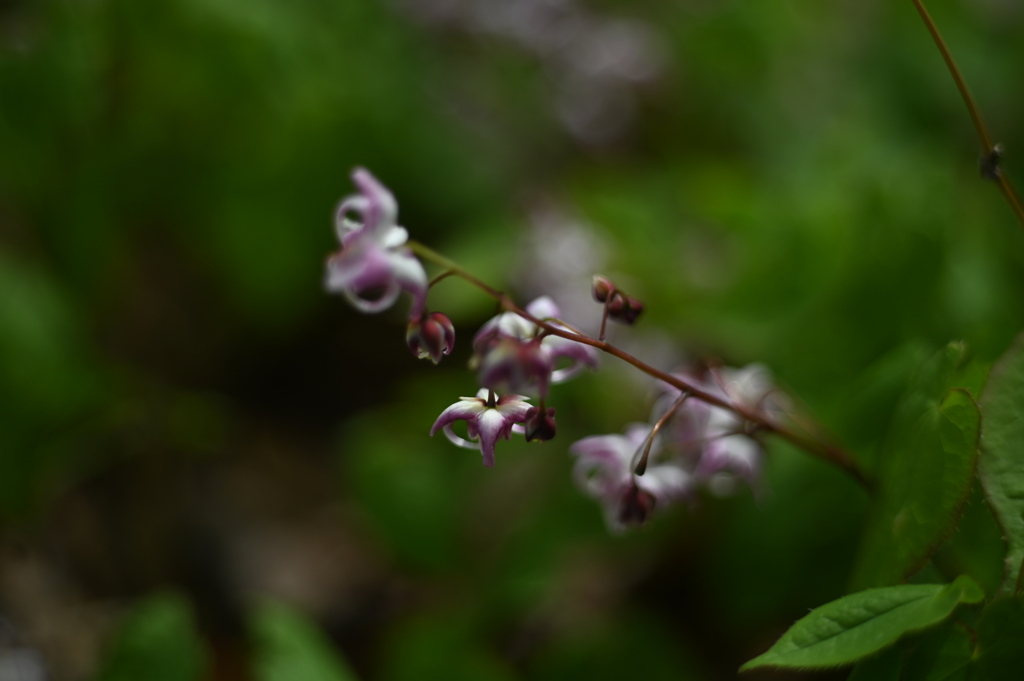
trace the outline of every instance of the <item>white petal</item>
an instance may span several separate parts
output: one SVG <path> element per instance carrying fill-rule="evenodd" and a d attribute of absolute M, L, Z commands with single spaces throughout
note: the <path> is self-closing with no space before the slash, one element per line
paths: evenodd
<path fill-rule="evenodd" d="M 381 246 L 385 248 L 396 248 L 405 244 L 408 240 L 408 232 L 404 227 L 398 226 L 394 226 L 384 232 L 380 239 Z"/>
<path fill-rule="evenodd" d="M 525 310 L 534 317 L 542 320 L 558 318 L 560 316 L 560 312 L 554 301 L 548 296 L 541 296 L 530 303 L 526 306 Z"/>
<path fill-rule="evenodd" d="M 458 447 L 476 450 L 480 450 L 480 443 L 467 440 L 453 432 L 452 424 L 448 423 L 443 427 L 442 431 L 449 440 Z"/>

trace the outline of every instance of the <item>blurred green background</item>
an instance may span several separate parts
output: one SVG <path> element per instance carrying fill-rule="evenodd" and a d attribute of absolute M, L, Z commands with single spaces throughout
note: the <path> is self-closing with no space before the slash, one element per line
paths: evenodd
<path fill-rule="evenodd" d="M 759 360 L 850 448 L 869 461 L 907 378 L 924 356 L 954 339 L 965 339 L 978 377 L 1024 325 L 1024 233 L 994 186 L 978 179 L 974 133 L 948 73 L 909 1 L 557 0 L 5 0 L 0 3 L 0 663 L 44 671 L 48 679 L 496 679 L 727 679 L 809 609 L 843 594 L 867 499 L 849 478 L 773 441 L 762 493 L 674 508 L 630 536 L 609 536 L 598 507 L 572 488 L 569 442 L 646 418 L 651 384 L 613 364 L 554 391 L 560 434 L 550 444 L 500 443 L 496 469 L 426 433 L 440 410 L 477 387 L 466 367 L 470 334 L 495 311 L 493 303 L 452 279 L 430 296 L 457 323 L 457 350 L 438 369 L 415 361 L 404 347 L 403 309 L 365 318 L 322 291 L 323 258 L 336 247 L 330 218 L 355 166 L 366 166 L 394 191 L 411 234 L 522 298 L 552 292 L 572 323 L 594 331 L 599 311 L 584 302 L 595 270 L 611 275 L 649 307 L 636 329 L 615 329 L 614 339 L 666 369 L 689 357 L 718 357 L 736 366 Z M 1024 150 L 1024 4 L 1010 0 L 928 3 L 1006 153 L 1009 176 L 1024 185 L 1017 154 Z M 976 500 L 955 561 L 998 555 L 998 536 Z M 793 677 L 761 671 L 749 679 Z"/>

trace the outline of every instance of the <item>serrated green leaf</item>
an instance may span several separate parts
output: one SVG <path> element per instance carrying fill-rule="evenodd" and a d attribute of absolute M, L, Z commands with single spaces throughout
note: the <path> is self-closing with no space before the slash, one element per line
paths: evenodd
<path fill-rule="evenodd" d="M 949 387 L 963 348 L 958 344 L 952 344 L 924 366 L 901 402 L 892 431 L 882 450 L 883 461 L 879 492 L 867 524 L 861 549 L 851 583 L 856 589 L 894 584 L 903 580 L 920 568 L 956 526 L 970 492 L 977 458 L 981 417 L 977 405 L 966 391 Z"/>
<path fill-rule="evenodd" d="M 259 606 L 253 616 L 252 625 L 255 643 L 254 658 L 254 675 L 257 681 L 354 681 L 358 679 L 342 660 L 326 638 L 308 618 L 298 612 L 279 604 L 270 603 Z"/>
<path fill-rule="evenodd" d="M 981 399 L 985 422 L 984 442 L 979 462 L 979 478 L 986 497 L 1002 529 L 1007 545 L 1003 584 L 1000 590 L 1004 594 L 1012 591 L 1018 583 L 1024 558 L 1024 333 L 996 364 Z"/>
<path fill-rule="evenodd" d="M 767 652 L 743 665 L 740 671 L 766 666 L 808 669 L 834 667 L 852 663 L 890 645 L 907 633 L 933 625 L 948 617 L 960 603 L 977 603 L 985 597 L 981 589 L 970 577 L 962 576 L 949 585 L 905 585 L 870 589 L 846 596 L 816 609 L 793 625 Z"/>

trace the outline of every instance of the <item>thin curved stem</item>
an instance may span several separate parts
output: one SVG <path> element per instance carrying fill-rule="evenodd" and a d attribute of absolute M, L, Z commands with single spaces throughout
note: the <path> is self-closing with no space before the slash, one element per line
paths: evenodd
<path fill-rule="evenodd" d="M 1019 222 L 1024 228 L 1024 206 L 1014 190 L 1005 174 L 998 166 L 1000 150 L 986 127 L 979 108 L 970 92 L 959 68 L 935 23 L 921 0 L 911 0 L 934 40 L 958 89 L 975 127 L 982 149 L 982 160 L 983 176 L 994 180 L 999 186 L 1002 193 L 1013 210 Z"/>
<path fill-rule="evenodd" d="M 688 392 L 684 392 L 664 415 L 655 423 L 646 439 L 640 458 L 633 471 L 635 475 L 641 476 L 645 473 L 654 439 L 668 421 L 683 404 L 690 395 Z"/>
<path fill-rule="evenodd" d="M 449 277 L 455 274 L 452 270 L 445 270 L 430 280 L 428 284 L 428 288 L 431 288 L 440 282 Z"/>
<path fill-rule="evenodd" d="M 935 42 L 958 89 L 972 119 L 984 152 L 991 152 L 995 145 L 981 115 L 980 110 L 973 98 L 959 68 L 932 18 L 921 0 L 912 0 L 912 1 Z"/>
<path fill-rule="evenodd" d="M 559 327 L 531 315 L 507 295 L 488 285 L 452 261 L 420 243 L 411 241 L 407 245 L 417 255 L 438 265 L 473 285 L 498 302 L 504 310 L 512 312 L 538 326 L 550 334 L 593 347 L 626 362 L 647 375 L 662 381 L 695 398 L 712 405 L 728 410 L 757 425 L 760 430 L 773 433 L 811 454 L 843 469 L 870 491 L 874 485 L 849 454 L 838 447 L 803 433 L 796 432 L 785 425 L 773 422 L 765 415 L 736 404 L 683 378 L 658 369 L 605 341 Z"/>

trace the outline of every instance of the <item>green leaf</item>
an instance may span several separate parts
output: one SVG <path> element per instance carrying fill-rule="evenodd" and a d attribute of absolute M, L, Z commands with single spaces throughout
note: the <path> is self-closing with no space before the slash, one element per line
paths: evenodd
<path fill-rule="evenodd" d="M 927 632 L 921 636 L 907 660 L 900 681 L 966 681 L 970 678 L 973 648 L 970 638 L 965 629 L 951 622 Z"/>
<path fill-rule="evenodd" d="M 136 681 L 141 678 L 156 681 L 198 681 L 203 670 L 205 653 L 201 641 L 194 629 L 190 606 L 183 597 L 167 593 L 153 596 L 142 602 L 122 623 L 115 634 L 97 677 L 97 681 Z"/>
<path fill-rule="evenodd" d="M 985 597 L 978 585 L 968 577 L 960 576 L 950 585 L 904 585 L 871 589 L 846 596 L 816 609 L 793 625 L 769 651 L 741 666 L 741 671 L 766 666 L 797 668 L 823 668 L 850 664 L 893 643 L 906 633 L 933 625 L 948 617 L 960 603 L 977 603 Z"/>
<path fill-rule="evenodd" d="M 900 673 L 903 668 L 904 656 L 904 651 L 898 647 L 893 647 L 884 650 L 877 655 L 861 659 L 853 669 L 847 681 L 900 681 Z"/>
<path fill-rule="evenodd" d="M 1024 663 L 1024 597 L 997 599 L 989 604 L 982 613 L 978 626 L 978 652 L 975 660 L 976 674 L 973 681 L 1001 681 L 1020 678 Z"/>
<path fill-rule="evenodd" d="M 981 398 L 981 403 L 985 419 L 985 436 L 979 463 L 979 478 L 986 497 L 1003 531 L 1007 546 L 1003 584 L 1000 591 L 1005 594 L 1011 592 L 1019 582 L 1024 556 L 1024 421 L 1022 407 L 1024 403 L 1024 333 L 996 364 Z"/>
<path fill-rule="evenodd" d="M 976 403 L 966 391 L 949 387 L 962 352 L 960 344 L 951 344 L 945 351 L 934 357 L 922 368 L 899 406 L 892 431 L 882 450 L 882 464 L 879 493 L 868 521 L 852 582 L 854 589 L 889 585 L 902 581 L 919 569 L 956 527 L 970 493 L 977 457 L 980 434 L 980 414 Z"/>
<path fill-rule="evenodd" d="M 253 616 L 252 625 L 256 646 L 254 654 L 254 669 L 256 681 L 355 681 L 357 677 L 340 658 L 330 643 L 314 624 L 298 612 L 279 604 L 270 603 L 259 606 Z"/>

